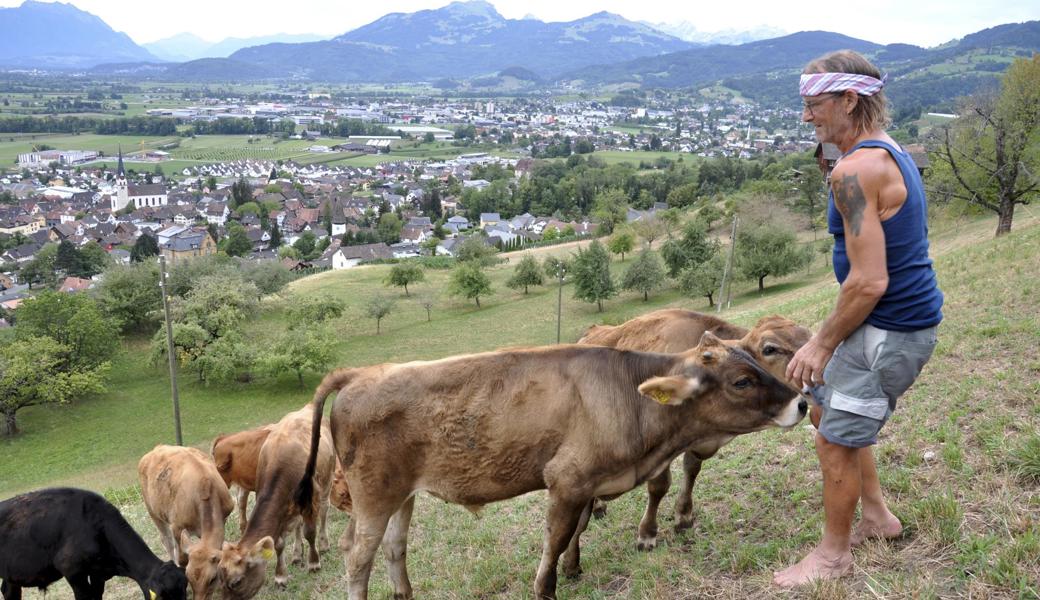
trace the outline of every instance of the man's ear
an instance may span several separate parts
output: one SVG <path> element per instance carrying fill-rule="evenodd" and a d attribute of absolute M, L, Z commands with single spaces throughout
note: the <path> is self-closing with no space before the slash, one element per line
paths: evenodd
<path fill-rule="evenodd" d="M 274 542 L 271 536 L 266 536 L 259 541 L 252 549 L 250 552 L 250 562 L 262 562 L 272 560 L 275 556 Z"/>
<path fill-rule="evenodd" d="M 670 376 L 668 377 L 653 377 L 644 382 L 638 387 L 638 391 L 643 395 L 663 405 L 680 406 L 687 400 L 698 395 L 705 390 L 705 385 L 701 377 Z"/>

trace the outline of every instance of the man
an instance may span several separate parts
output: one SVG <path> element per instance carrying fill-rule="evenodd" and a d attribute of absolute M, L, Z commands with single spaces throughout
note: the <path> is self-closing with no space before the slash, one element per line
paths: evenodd
<path fill-rule="evenodd" d="M 819 545 L 797 564 L 774 574 L 774 584 L 790 588 L 819 579 L 837 578 L 852 570 L 851 547 L 869 537 L 893 538 L 901 534 L 902 524 L 889 510 L 882 495 L 871 446 L 877 442 L 877 433 L 896 408 L 896 401 L 914 381 L 934 350 L 943 297 L 928 257 L 927 214 L 922 182 L 912 160 L 883 130 L 887 123 L 884 81 L 878 69 L 854 51 L 838 51 L 810 62 L 801 77 L 800 91 L 804 104 L 802 119 L 814 125 L 818 142 L 836 144 L 843 155 L 832 171 L 827 227 L 834 236 L 833 265 L 841 287 L 835 307 L 814 337 L 793 356 L 786 373 L 791 380 L 811 388 L 816 401 L 811 418 L 817 427 L 816 446 L 824 481 L 825 530 Z M 853 532 L 853 518 L 859 501 L 863 501 L 861 519 Z"/>

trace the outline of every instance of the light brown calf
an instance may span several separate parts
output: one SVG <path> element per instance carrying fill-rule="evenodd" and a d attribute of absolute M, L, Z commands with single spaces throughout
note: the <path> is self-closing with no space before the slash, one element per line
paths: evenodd
<path fill-rule="evenodd" d="M 325 377 L 315 394 L 315 424 L 320 417 L 327 394 L 339 390 L 331 412 L 332 433 L 353 503 L 347 562 L 349 599 L 366 600 L 374 552 L 382 544 L 396 599 L 412 597 L 406 566 L 407 535 L 416 492 L 423 491 L 474 510 L 485 504 L 540 489 L 549 489 L 546 537 L 534 585 L 536 598 L 555 598 L 557 560 L 570 541 L 583 512 L 594 497 L 619 495 L 646 481 L 696 440 L 796 424 L 806 413 L 806 404 L 798 394 L 759 366 L 745 351 L 727 346 L 708 333 L 699 348 L 676 355 L 619 351 L 611 348 L 573 345 L 498 351 L 439 360 L 336 370 Z M 319 430 L 315 425 L 310 458 L 296 497 L 306 511 L 311 505 L 312 470 L 319 453 Z"/>
<path fill-rule="evenodd" d="M 224 524 L 234 505 L 227 488 L 209 457 L 197 449 L 174 446 L 158 445 L 139 461 L 138 470 L 144 503 L 159 532 L 163 545 L 178 566 L 186 567 L 186 574 L 196 600 L 206 600 L 216 591 L 221 547 L 224 540 Z M 199 536 L 200 541 L 192 545 L 189 535 Z"/>
<path fill-rule="evenodd" d="M 258 428 L 231 434 L 222 434 L 215 439 L 211 448 L 211 454 L 217 469 L 229 489 L 233 485 L 238 487 L 237 503 L 239 512 L 239 532 L 245 531 L 247 520 L 248 495 L 257 489 L 256 477 L 257 467 L 261 447 L 274 426 L 267 425 Z"/>
<path fill-rule="evenodd" d="M 712 316 L 682 309 L 665 309 L 652 312 L 630 320 L 619 326 L 592 326 L 577 343 L 601 345 L 622 349 L 671 353 L 683 351 L 695 345 L 706 330 L 725 340 L 739 340 L 738 344 L 776 377 L 784 379 L 787 364 L 795 352 L 811 338 L 811 332 L 786 318 L 774 315 L 762 318 L 751 331 Z M 711 441 L 702 441 L 698 446 L 684 453 L 684 480 L 676 505 L 676 528 L 680 530 L 693 525 L 692 490 L 702 463 L 732 438 Z M 656 518 L 659 503 L 670 486 L 670 469 L 665 469 L 659 477 L 647 482 L 648 492 L 648 506 L 639 527 L 637 547 L 642 550 L 650 550 L 656 546 L 657 523 Z M 603 505 L 597 503 L 596 510 L 602 516 Z M 565 567 L 577 567 L 566 561 Z"/>
<path fill-rule="evenodd" d="M 273 426 L 260 451 L 257 469 L 257 491 L 256 506 L 238 543 L 224 543 L 220 563 L 224 600 L 247 600 L 257 593 L 266 579 L 266 559 L 276 557 L 275 583 L 283 586 L 288 580 L 283 554 L 286 536 L 298 525 L 301 515 L 293 497 L 307 465 L 311 435 L 313 406 L 309 404 L 300 410 L 290 413 Z M 324 524 L 328 507 L 327 497 L 335 464 L 334 450 L 327 425 L 320 424 L 320 414 L 318 420 L 314 427 L 325 430 L 326 442 L 320 445 L 316 454 L 316 467 L 310 471 L 312 484 L 318 491 L 303 517 L 303 532 L 309 546 L 308 570 L 315 571 L 321 567 L 316 538 L 320 528 L 323 536 L 322 545 L 328 547 Z M 302 555 L 304 549 L 301 543 L 299 549 Z"/>
<path fill-rule="evenodd" d="M 617 326 L 596 325 L 590 328 L 577 343 L 600 345 L 626 350 L 673 353 L 683 352 L 696 345 L 706 331 L 724 340 L 733 340 L 776 377 L 784 380 L 787 365 L 794 353 L 810 339 L 811 332 L 788 319 L 776 315 L 762 317 L 751 331 L 709 315 L 681 309 L 664 309 L 642 315 Z M 731 440 L 734 436 L 724 436 L 700 441 L 683 454 L 684 480 L 676 504 L 676 530 L 685 529 L 693 525 L 692 491 L 703 461 L 714 455 L 720 448 Z M 659 505 L 670 486 L 670 469 L 664 469 L 659 476 L 647 481 L 648 505 L 638 528 L 637 547 L 641 550 L 652 550 L 657 544 L 657 514 Z M 576 538 L 564 560 L 564 569 L 569 575 L 578 572 Z M 606 506 L 598 502 L 594 509 L 600 517 Z"/>

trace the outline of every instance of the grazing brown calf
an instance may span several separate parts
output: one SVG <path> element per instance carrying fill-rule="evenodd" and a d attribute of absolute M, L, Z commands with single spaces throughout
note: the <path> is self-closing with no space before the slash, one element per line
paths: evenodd
<path fill-rule="evenodd" d="M 232 512 L 234 504 L 226 486 L 209 457 L 198 449 L 175 446 L 159 445 L 139 460 L 138 468 L 143 500 L 150 516 L 158 529 L 163 545 L 178 566 L 186 567 L 186 574 L 196 600 L 207 600 L 215 591 L 226 517 Z M 199 542 L 191 545 L 190 534 L 199 537 Z"/>
<path fill-rule="evenodd" d="M 811 332 L 788 319 L 776 315 L 762 317 L 751 331 L 709 315 L 681 309 L 662 309 L 637 317 L 617 326 L 594 325 L 577 343 L 607 346 L 625 350 L 672 353 L 679 353 L 695 346 L 706 331 L 724 340 L 733 340 L 776 377 L 784 379 L 787 365 L 794 353 L 810 339 Z M 733 436 L 723 436 L 713 439 L 700 440 L 683 454 L 684 481 L 676 503 L 676 530 L 685 529 L 693 525 L 692 491 L 703 461 L 714 455 L 720 448 L 731 440 Z M 656 546 L 658 506 L 671 485 L 670 469 L 664 469 L 659 476 L 647 481 L 648 505 L 638 528 L 637 547 L 641 550 L 650 550 Z M 572 575 L 577 569 L 577 538 L 565 559 L 565 570 Z M 605 506 L 598 501 L 594 509 L 601 516 Z"/>
<path fill-rule="evenodd" d="M 415 495 L 420 490 L 475 511 L 485 504 L 545 488 L 549 494 L 546 537 L 534 587 L 537 598 L 555 598 L 557 561 L 572 537 L 582 513 L 594 497 L 621 494 L 657 475 L 659 469 L 697 440 L 797 424 L 807 409 L 799 395 L 757 364 L 747 353 L 706 334 L 699 348 L 683 354 L 651 354 L 580 345 L 498 351 L 431 361 L 336 370 L 325 377 L 315 394 L 314 424 L 320 419 L 327 394 L 339 390 L 331 412 L 332 433 L 353 503 L 347 562 L 349 599 L 366 600 L 373 556 L 381 542 L 396 599 L 413 596 L 406 568 L 406 541 Z M 319 429 L 314 425 L 311 453 L 296 499 L 306 511 L 312 504 L 311 473 L 319 452 Z"/>
<path fill-rule="evenodd" d="M 286 536 L 298 525 L 301 513 L 292 498 L 307 465 L 311 436 L 313 406 L 309 404 L 300 410 L 290 413 L 273 426 L 259 453 L 257 472 L 257 488 L 256 506 L 238 543 L 224 543 L 220 565 L 224 599 L 229 600 L 245 600 L 254 596 L 266 580 L 266 559 L 277 557 L 275 583 L 283 586 L 288 580 L 283 554 Z M 328 505 L 326 500 L 335 464 L 335 457 L 328 426 L 320 424 L 320 413 L 313 427 L 325 430 L 326 442 L 318 447 L 316 453 L 316 467 L 311 469 L 308 476 L 318 491 L 303 517 L 303 532 L 309 546 L 308 570 L 315 571 L 321 567 L 316 540 L 319 528 L 323 531 Z M 326 535 L 322 543 L 327 547 L 328 541 Z M 304 549 L 301 543 L 299 549 L 302 555 Z"/>
<path fill-rule="evenodd" d="M 237 503 L 239 512 L 239 532 L 246 529 L 248 499 L 250 492 L 257 491 L 256 475 L 260 449 L 274 425 L 267 425 L 246 431 L 218 436 L 214 441 L 211 448 L 211 454 L 217 469 L 229 489 L 233 485 L 238 487 Z"/>

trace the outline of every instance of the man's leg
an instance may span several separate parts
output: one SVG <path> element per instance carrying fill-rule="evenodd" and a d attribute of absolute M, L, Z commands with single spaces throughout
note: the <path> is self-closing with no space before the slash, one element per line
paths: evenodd
<path fill-rule="evenodd" d="M 902 525 L 898 518 L 890 512 L 885 502 L 878 477 L 875 460 L 873 454 L 872 447 L 858 449 L 859 457 L 862 487 L 861 494 L 861 517 L 851 537 L 851 544 L 855 546 L 861 544 L 865 539 L 873 537 L 892 538 L 898 537 L 902 532 Z"/>
<path fill-rule="evenodd" d="M 817 433 L 816 447 L 824 480 L 823 494 L 825 518 L 824 534 L 820 544 L 798 563 L 782 571 L 774 573 L 774 583 L 783 587 L 794 587 L 808 583 L 815 579 L 831 579 L 843 576 L 850 570 L 853 562 L 850 541 L 851 527 L 861 489 L 860 450 L 831 443 Z"/>

